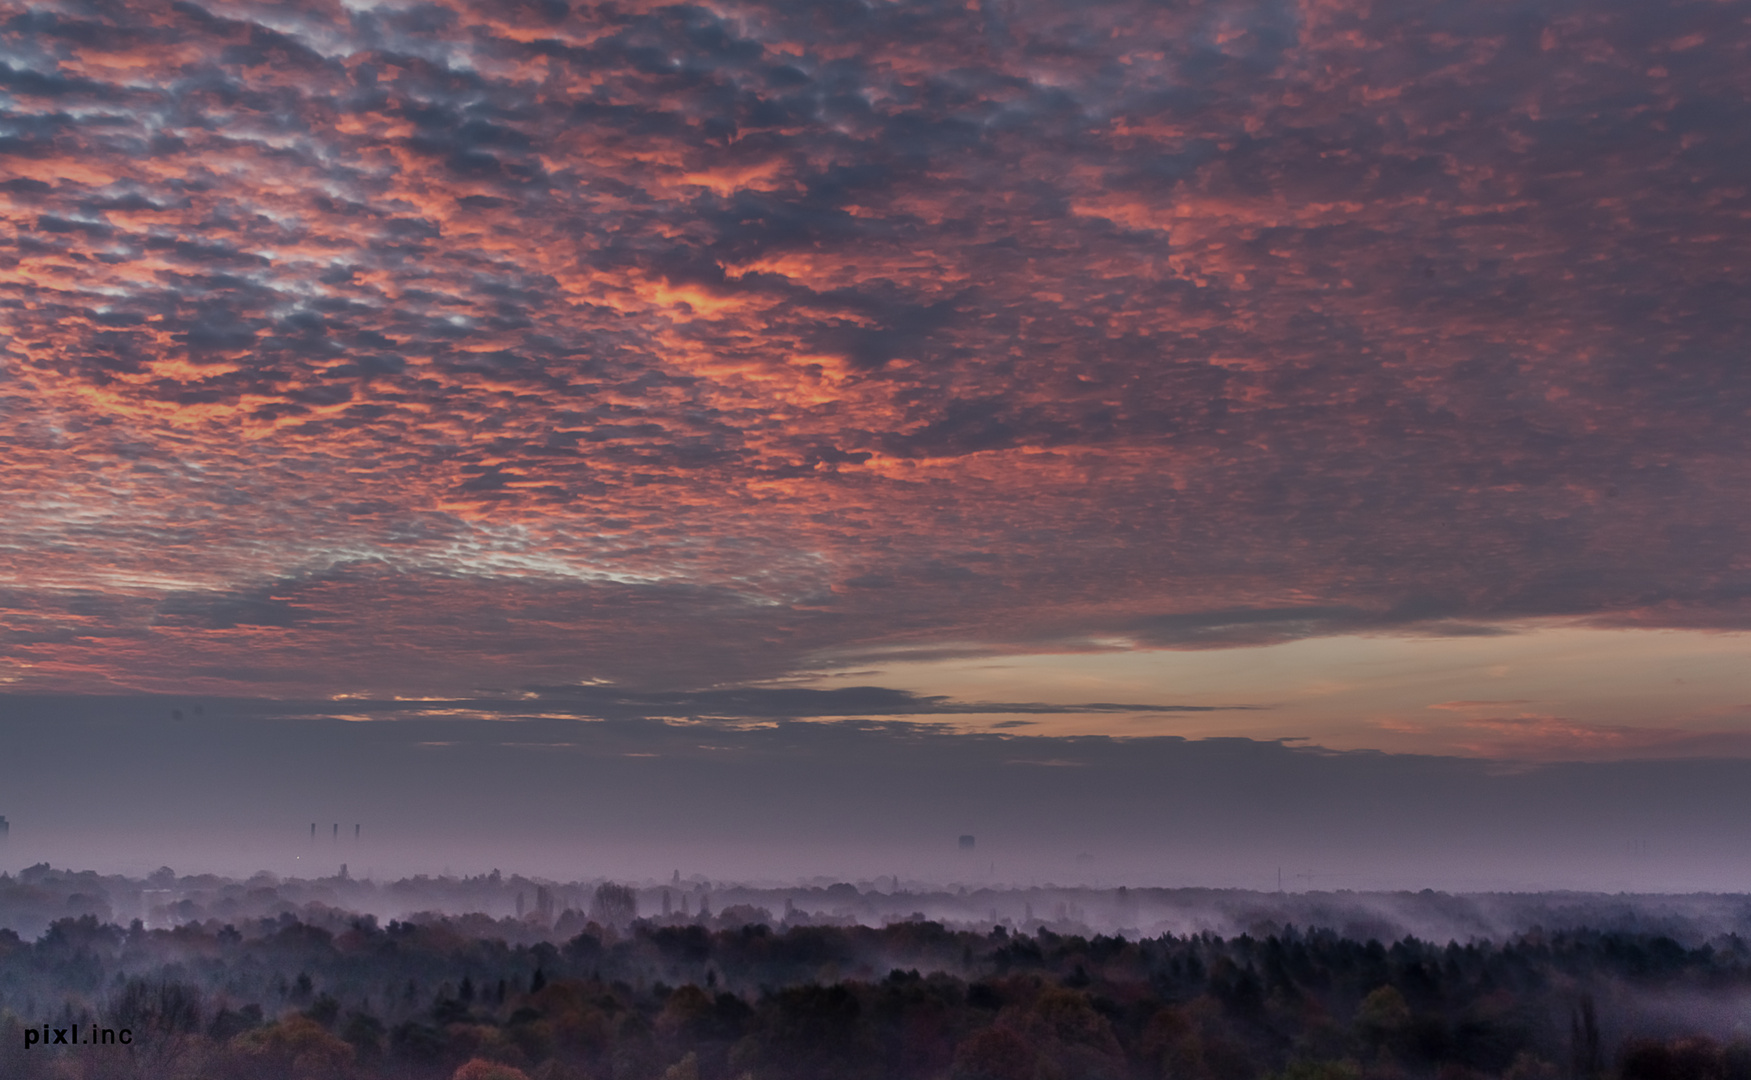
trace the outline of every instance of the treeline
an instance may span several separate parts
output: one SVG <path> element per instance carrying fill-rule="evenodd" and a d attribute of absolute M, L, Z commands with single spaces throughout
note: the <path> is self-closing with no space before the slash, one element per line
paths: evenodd
<path fill-rule="evenodd" d="M 804 925 L 884 925 L 898 921 L 937 921 L 963 930 L 1005 925 L 1011 933 L 1114 934 L 1132 939 L 1208 931 L 1224 936 L 1265 936 L 1284 924 L 1329 927 L 1352 939 L 1501 940 L 1537 925 L 1553 931 L 1579 927 L 1663 935 L 1692 944 L 1734 933 L 1751 936 L 1751 896 L 1739 894 L 1482 893 L 1313 891 L 1284 893 L 1234 889 L 1053 886 L 950 886 L 885 877 L 853 883 L 823 878 L 762 886 L 681 876 L 621 886 L 614 902 L 604 905 L 602 878 L 561 881 L 498 873 L 379 880 L 346 875 L 287 879 L 263 872 L 242 880 L 209 874 L 179 875 L 166 866 L 143 879 L 54 868 L 45 863 L 0 876 L 0 924 L 34 940 L 58 919 L 87 915 L 124 925 L 137 918 L 151 928 L 211 921 L 236 924 L 287 915 L 323 925 L 367 912 L 385 921 L 431 912 L 473 919 L 472 933 L 490 933 L 513 943 L 562 942 L 582 931 L 589 921 L 622 926 L 636 917 L 670 925 L 697 924 L 725 930 L 760 921 L 776 928 Z"/>
<path fill-rule="evenodd" d="M 1359 941 L 1326 931 L 1282 927 L 1268 935 L 1124 937 L 955 931 L 928 921 L 870 927 L 708 928 L 637 923 L 622 931 L 594 924 L 564 943 L 512 944 L 454 919 L 320 927 L 290 917 L 239 926 L 210 923 L 153 931 L 85 918 L 59 920 L 33 943 L 0 931 L 0 1075 L 9 1078 L 203 1080 L 420 1078 L 580 1080 L 1133 1080 L 1581 1078 L 1751 1080 L 1751 1051 L 1712 1040 L 1701 1018 L 1714 1008 L 1727 1024 L 1751 991 L 1751 950 L 1736 936 L 1695 948 L 1655 935 L 1579 932 L 1522 935 L 1498 945 Z M 26 1032 L 71 1028 L 129 1030 L 128 1046 L 27 1046 Z"/>

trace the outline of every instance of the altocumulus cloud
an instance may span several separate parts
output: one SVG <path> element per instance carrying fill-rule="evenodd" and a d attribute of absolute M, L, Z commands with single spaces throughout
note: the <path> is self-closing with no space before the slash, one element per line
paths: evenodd
<path fill-rule="evenodd" d="M 438 691 L 596 679 L 690 688 L 786 673 L 811 652 L 954 642 L 994 648 L 1125 635 L 1149 645 L 1202 646 L 1381 628 L 1475 633 L 1517 618 L 1567 616 L 1631 625 L 1744 627 L 1750 377 L 1742 361 L 1751 282 L 1747 25 L 1733 4 L 1039 3 L 999 5 L 839 4 L 0 5 L 1 302 L 0 483 L 6 491 L 0 675 L 22 688 L 203 687 L 213 692 Z"/>

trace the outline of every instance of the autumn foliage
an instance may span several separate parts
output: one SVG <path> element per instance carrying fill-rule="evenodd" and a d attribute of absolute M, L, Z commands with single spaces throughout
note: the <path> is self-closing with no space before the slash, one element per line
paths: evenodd
<path fill-rule="evenodd" d="M 191 924 L 165 932 L 118 928 L 89 917 L 61 920 L 34 943 L 0 931 L 0 1075 L 10 1080 L 721 1080 L 1742 1080 L 1751 1077 L 1751 1047 L 1672 1021 L 1687 1003 L 1731 1001 L 1751 987 L 1751 949 L 1734 936 L 1696 947 L 1655 935 L 1580 932 L 1523 935 L 1498 944 L 1360 941 L 1290 926 L 1225 939 L 1208 934 L 1144 938 L 955 930 L 929 921 L 877 927 L 745 926 L 731 930 L 636 922 L 623 932 L 596 927 L 562 942 L 512 945 L 441 918 L 378 927 L 367 917 L 335 930 L 288 917 L 243 927 Z M 47 1023 L 126 1025 L 136 1036 L 128 1047 L 24 1048 L 24 1028 Z"/>

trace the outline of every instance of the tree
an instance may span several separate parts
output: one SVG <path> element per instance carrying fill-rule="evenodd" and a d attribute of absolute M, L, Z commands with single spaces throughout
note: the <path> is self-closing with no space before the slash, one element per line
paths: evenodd
<path fill-rule="evenodd" d="M 1578 1006 L 1571 1015 L 1571 1048 L 1574 1077 L 1578 1080 L 1590 1080 L 1604 1072 L 1604 1061 L 1594 1002 L 1590 995 L 1583 995 Z"/>
<path fill-rule="evenodd" d="M 302 1080 L 327 1080 L 345 1075 L 355 1060 L 355 1051 L 351 1045 L 326 1031 L 321 1024 L 305 1016 L 295 1014 L 272 1024 L 246 1032 L 234 1038 L 232 1045 L 243 1057 L 259 1067 L 263 1073 Z"/>
<path fill-rule="evenodd" d="M 631 887 L 606 881 L 596 889 L 591 907 L 591 918 L 604 926 L 624 926 L 637 917 L 637 899 L 635 890 Z"/>
<path fill-rule="evenodd" d="M 978 1032 L 964 1040 L 956 1049 L 951 1075 L 952 1080 L 1034 1080 L 1037 1070 L 1038 1054 L 1030 1043 L 1019 1034 L 1005 1027 L 993 1026 Z"/>
<path fill-rule="evenodd" d="M 452 1076 L 452 1080 L 529 1080 L 528 1075 L 522 1070 L 512 1066 L 479 1058 L 474 1058 L 459 1067 Z"/>

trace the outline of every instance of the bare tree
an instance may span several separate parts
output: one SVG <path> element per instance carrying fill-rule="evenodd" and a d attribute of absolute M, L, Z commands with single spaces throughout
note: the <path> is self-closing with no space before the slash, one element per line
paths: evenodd
<path fill-rule="evenodd" d="M 625 926 L 637 917 L 637 899 L 635 890 L 631 887 L 606 881 L 596 889 L 591 908 L 591 918 L 605 926 Z"/>

